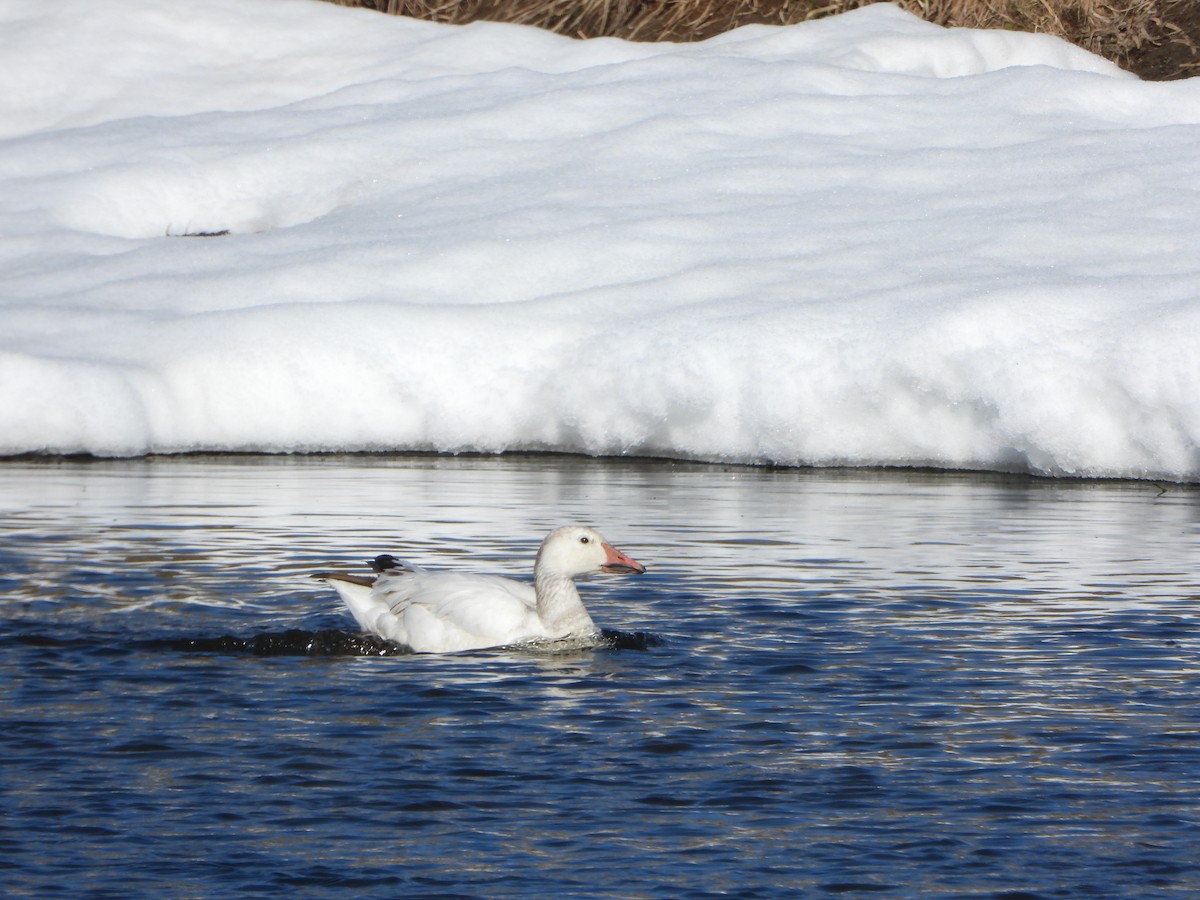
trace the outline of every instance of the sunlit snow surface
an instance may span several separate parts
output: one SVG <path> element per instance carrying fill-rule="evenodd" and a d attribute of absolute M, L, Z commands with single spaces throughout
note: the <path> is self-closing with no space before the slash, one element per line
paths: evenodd
<path fill-rule="evenodd" d="M 193 450 L 540 449 L 774 463 L 982 467 L 1067 475 L 1200 479 L 1200 80 L 1146 84 L 1092 55 L 1045 35 L 939 29 L 885 4 L 794 27 L 750 27 L 692 46 L 577 40 L 512 25 L 440 26 L 307 0 L 0 1 L 0 447 L 0 453 L 83 451 L 111 455 Z"/>

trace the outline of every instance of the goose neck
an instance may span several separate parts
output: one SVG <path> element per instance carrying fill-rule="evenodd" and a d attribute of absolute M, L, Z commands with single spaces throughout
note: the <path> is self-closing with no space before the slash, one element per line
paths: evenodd
<path fill-rule="evenodd" d="M 557 573 L 539 571 L 534 574 L 538 616 L 549 634 L 557 637 L 594 631 L 595 627 L 583 603 L 573 580 Z"/>

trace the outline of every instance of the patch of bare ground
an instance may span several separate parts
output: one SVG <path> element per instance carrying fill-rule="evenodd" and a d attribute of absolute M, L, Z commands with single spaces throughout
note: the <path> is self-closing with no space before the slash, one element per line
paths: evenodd
<path fill-rule="evenodd" d="M 995 28 L 1053 34 L 1100 55 L 1148 80 L 1171 80 L 1200 74 L 1200 2 L 1196 0 L 896 0 L 898 5 L 934 23 L 951 27 Z M 698 41 L 750 23 L 789 24 L 844 12 L 878 0 L 328 0 L 339 5 L 361 7 L 433 21 L 460 24 L 476 20 L 502 21 L 530 25 L 578 38 L 609 36 L 639 41 Z"/>

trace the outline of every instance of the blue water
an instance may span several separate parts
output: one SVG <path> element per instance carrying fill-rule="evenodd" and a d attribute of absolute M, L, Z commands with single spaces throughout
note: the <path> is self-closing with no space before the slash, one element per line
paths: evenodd
<path fill-rule="evenodd" d="M 13 897 L 177 898 L 222 897 L 1200 897 L 1200 622 L 1197 617 L 1200 490 L 1135 483 L 1058 482 L 980 475 L 781 471 L 547 457 L 351 459 L 186 458 L 118 463 L 0 464 L 0 893 Z M 559 654 L 498 650 L 449 656 L 369 655 L 330 590 L 305 575 L 389 551 L 422 563 L 521 575 L 550 526 L 587 520 L 651 570 L 639 578 L 598 578 L 583 588 L 596 622 L 631 638 L 610 648 Z"/>

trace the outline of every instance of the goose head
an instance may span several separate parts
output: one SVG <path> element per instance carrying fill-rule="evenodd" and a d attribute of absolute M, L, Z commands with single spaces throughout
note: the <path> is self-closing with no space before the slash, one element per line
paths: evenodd
<path fill-rule="evenodd" d="M 600 533 L 590 528 L 579 526 L 567 526 L 556 529 L 545 539 L 538 553 L 535 568 L 538 573 L 546 575 L 556 575 L 572 579 L 601 572 L 616 574 L 640 574 L 645 572 L 644 566 L 622 553 L 606 541 Z"/>

